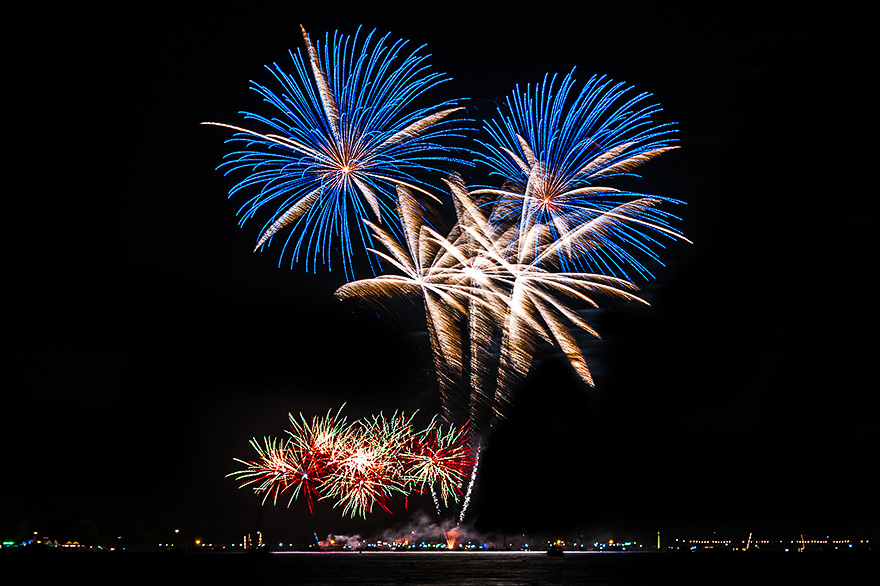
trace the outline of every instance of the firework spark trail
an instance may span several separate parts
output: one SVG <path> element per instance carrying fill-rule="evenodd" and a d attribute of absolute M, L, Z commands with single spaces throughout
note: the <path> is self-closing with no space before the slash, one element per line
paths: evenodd
<path fill-rule="evenodd" d="M 225 123 L 204 122 L 236 132 L 228 142 L 242 144 L 218 167 L 227 173 L 248 173 L 229 192 L 230 198 L 246 191 L 258 190 L 239 210 L 241 226 L 268 206 L 276 208 L 271 218 L 264 224 L 255 251 L 271 241 L 274 235 L 292 225 L 280 256 L 292 248 L 291 266 L 304 254 L 307 267 L 315 272 L 318 260 L 330 267 L 333 242 L 339 241 L 346 278 L 353 279 L 354 242 L 359 240 L 364 249 L 372 247 L 372 238 L 360 220 L 370 216 L 399 234 L 400 226 L 391 206 L 397 184 L 434 198 L 420 174 L 435 175 L 443 164 L 453 162 L 469 165 L 445 140 L 462 137 L 469 121 L 453 115 L 464 109 L 453 100 L 422 108 L 413 108 L 415 101 L 449 78 L 430 70 L 420 46 L 408 55 L 403 51 L 408 42 L 401 40 L 388 44 L 388 34 L 373 42 L 374 30 L 361 41 L 360 27 L 353 37 L 327 34 L 323 43 L 314 43 L 303 27 L 302 33 L 306 54 L 290 52 L 295 72 L 289 75 L 276 64 L 268 67 L 281 91 L 252 82 L 252 87 L 276 112 L 267 116 L 245 111 L 244 118 L 266 128 L 262 131 Z M 376 273 L 375 259 L 368 255 L 372 272 Z"/>
<path fill-rule="evenodd" d="M 390 513 L 389 501 L 396 494 L 431 493 L 439 513 L 441 499 L 445 507 L 461 498 L 461 485 L 474 463 L 467 428 L 441 427 L 433 420 L 426 429 L 418 431 L 413 428 L 412 417 L 395 414 L 389 419 L 382 415 L 350 423 L 338 413 L 307 421 L 301 414 L 298 419 L 291 415 L 287 441 L 265 437 L 262 445 L 254 439 L 251 443 L 259 458 L 251 461 L 235 459 L 246 467 L 229 475 L 242 481 L 241 487 L 252 486 L 256 494 L 263 494 L 263 503 L 271 495 L 275 503 L 281 494 L 290 493 L 288 505 L 304 493 L 311 512 L 315 500 L 334 500 L 334 507 L 342 507 L 343 515 L 366 517 L 377 506 Z"/>
<path fill-rule="evenodd" d="M 479 467 L 479 461 L 481 449 L 481 444 L 477 444 L 476 453 L 469 483 L 463 502 L 461 512 L 459 516 L 459 524 L 464 523 L 465 516 L 470 503 L 472 490 L 476 480 L 478 467 Z"/>
<path fill-rule="evenodd" d="M 499 367 L 494 406 L 496 419 L 503 420 L 511 400 L 516 381 L 527 373 L 539 338 L 556 345 L 565 353 L 573 368 L 586 384 L 592 385 L 593 381 L 579 347 L 569 331 L 569 326 L 574 326 L 598 337 L 598 333 L 563 302 L 563 297 L 571 298 L 598 308 L 595 296 L 615 297 L 646 303 L 631 292 L 636 286 L 621 279 L 586 273 L 552 272 L 541 267 L 543 261 L 556 258 L 555 249 L 561 241 L 548 239 L 546 227 L 534 226 L 528 236 L 536 243 L 528 247 L 538 251 L 532 262 L 513 264 L 500 255 L 496 247 L 482 235 L 474 232 L 474 239 L 483 246 L 485 254 L 493 256 L 499 270 L 491 278 L 497 288 L 501 283 L 507 292 L 504 305 L 499 306 L 497 312 L 499 323 L 503 324 Z"/>
<path fill-rule="evenodd" d="M 380 242 L 384 245 L 388 252 L 375 251 L 377 255 L 405 275 L 385 275 L 351 282 L 337 289 L 336 296 L 341 299 L 356 298 L 380 305 L 393 298 L 421 295 L 425 308 L 426 322 L 438 379 L 444 420 L 448 423 L 462 424 L 467 418 L 467 398 L 461 394 L 464 371 L 461 321 L 476 304 L 490 305 L 486 291 L 475 285 L 467 265 L 467 251 L 450 242 L 436 231 L 428 220 L 437 213 L 428 206 L 420 205 L 408 189 L 399 186 L 397 210 L 404 228 L 405 242 L 398 242 L 391 233 L 371 223 L 367 222 Z"/>
<path fill-rule="evenodd" d="M 430 491 L 435 508 L 436 513 L 439 518 L 442 514 L 440 507 L 439 500 L 437 496 L 436 492 L 433 486 L 431 486 Z"/>
<path fill-rule="evenodd" d="M 409 295 L 421 290 L 425 300 L 427 321 L 446 421 L 459 422 L 469 419 L 483 433 L 507 416 L 517 381 L 527 374 L 539 338 L 560 347 L 584 383 L 593 384 L 587 364 L 568 327 L 576 327 L 598 337 L 594 329 L 564 303 L 564 297 L 598 307 L 593 297 L 602 296 L 645 302 L 631 292 L 636 286 L 623 279 L 596 274 L 553 270 L 560 258 L 602 245 L 596 242 L 596 230 L 615 219 L 598 218 L 557 238 L 546 225 L 535 225 L 524 235 L 513 226 L 502 232 L 490 223 L 459 178 L 453 177 L 446 181 L 457 204 L 459 220 L 446 239 L 426 224 L 421 214 L 411 212 L 417 205 L 406 189 L 399 189 L 398 211 L 404 219 L 408 241 L 406 248 L 394 240 L 393 236 L 375 225 L 370 227 L 393 256 L 376 252 L 407 274 L 407 278 L 385 275 L 346 284 L 336 292 L 339 298 L 357 297 L 380 304 L 397 295 Z M 511 243 L 517 236 L 527 242 L 522 248 L 534 254 L 510 259 Z M 499 355 L 494 383 L 490 371 L 494 355 Z M 465 336 L 470 340 L 469 361 L 465 362 Z M 634 213 L 641 209 L 640 204 L 622 204 Z M 492 351 L 498 330 L 501 336 L 499 349 Z"/>

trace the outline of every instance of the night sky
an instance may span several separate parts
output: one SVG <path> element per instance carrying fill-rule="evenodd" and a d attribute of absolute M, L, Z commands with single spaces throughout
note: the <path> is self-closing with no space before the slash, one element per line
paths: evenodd
<path fill-rule="evenodd" d="M 271 82 L 264 63 L 290 64 L 287 50 L 302 47 L 299 24 L 321 39 L 326 31 L 354 32 L 359 24 L 428 46 L 433 66 L 454 79 L 436 89 L 435 99 L 468 97 L 489 108 L 515 88 L 575 67 L 580 83 L 599 73 L 649 92 L 665 107 L 660 120 L 679 122 L 681 148 L 644 166 L 640 190 L 685 200 L 678 226 L 693 243 L 669 245 L 653 282 L 637 281 L 651 308 L 608 302 L 592 318 L 603 339 L 583 346 L 597 386 L 583 386 L 560 355 L 544 353 L 521 390 L 511 422 L 494 435 L 485 451 L 470 520 L 478 532 L 725 531 L 738 538 L 751 531 L 878 537 L 876 396 L 875 213 L 873 110 L 863 12 L 793 13 L 740 6 L 698 14 L 657 3 L 648 8 L 622 4 L 573 11 L 542 1 L 536 12 L 474 2 L 396 9 L 324 3 L 200 10 L 70 8 L 23 14 L 10 25 L 23 33 L 8 56 L 12 161 L 6 173 L 7 288 L 7 375 L 2 412 L 4 457 L 0 538 L 32 528 L 56 539 L 100 540 L 121 535 L 129 543 L 162 541 L 178 528 L 187 535 L 217 542 L 236 540 L 259 524 L 272 538 L 298 542 L 307 533 L 379 533 L 433 508 L 428 497 L 363 519 L 345 519 L 327 503 L 310 516 L 304 502 L 267 507 L 225 475 L 237 469 L 233 457 L 251 457 L 249 438 L 283 434 L 289 412 L 316 415 L 345 406 L 350 418 L 402 410 L 430 417 L 440 408 L 419 309 L 404 303 L 385 316 L 333 298 L 344 274 L 278 263 L 278 246 L 253 254 L 260 222 L 238 228 L 235 213 L 243 199 L 226 199 L 234 180 L 217 171 L 229 133 L 199 122 L 242 123 L 237 111 L 261 108 L 248 80 Z"/>

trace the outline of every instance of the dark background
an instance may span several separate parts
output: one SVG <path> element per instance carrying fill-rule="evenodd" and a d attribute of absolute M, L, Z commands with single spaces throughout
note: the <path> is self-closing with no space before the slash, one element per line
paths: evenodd
<path fill-rule="evenodd" d="M 575 67 L 580 83 L 599 72 L 653 94 L 664 107 L 662 120 L 679 122 L 681 147 L 644 167 L 641 190 L 684 200 L 679 226 L 694 243 L 669 246 L 655 280 L 639 283 L 652 308 L 610 304 L 593 318 L 604 340 L 584 345 L 597 388 L 577 383 L 563 359 L 549 354 L 535 369 L 521 393 L 510 424 L 498 432 L 485 452 L 469 518 L 478 532 L 704 533 L 720 530 L 740 539 L 749 531 L 857 537 L 878 535 L 875 467 L 877 461 L 875 255 L 873 108 L 866 9 L 791 11 L 747 4 L 698 12 L 668 6 L 539 4 L 525 11 L 510 4 L 470 2 L 407 7 L 290 3 L 177 9 L 146 7 L 39 9 L 13 16 L 7 82 L 10 164 L 6 172 L 7 291 L 7 380 L 2 409 L 4 457 L 0 532 L 4 538 L 37 530 L 57 540 L 152 542 L 170 540 L 174 530 L 215 543 L 236 540 L 260 524 L 271 540 L 300 541 L 306 533 L 378 533 L 432 507 L 429 499 L 410 499 L 409 508 L 350 521 L 326 503 L 310 516 L 304 502 L 266 507 L 225 475 L 238 468 L 233 457 L 250 458 L 249 438 L 283 434 L 289 413 L 322 414 L 345 403 L 350 417 L 419 409 L 426 418 L 438 409 L 429 351 L 416 310 L 404 307 L 392 320 L 335 300 L 332 292 L 345 281 L 341 272 L 309 274 L 302 265 L 278 268 L 278 249 L 251 254 L 259 224 L 237 228 L 235 213 L 242 200 L 225 198 L 234 181 L 214 169 L 225 152 L 225 130 L 198 125 L 204 121 L 240 123 L 239 110 L 261 108 L 247 81 L 270 82 L 264 63 L 289 64 L 288 49 L 302 47 L 299 23 L 320 39 L 327 30 L 353 33 L 359 24 L 428 46 L 434 67 L 454 78 L 433 94 L 439 99 L 467 96 L 482 104 L 503 100 L 514 88 Z"/>

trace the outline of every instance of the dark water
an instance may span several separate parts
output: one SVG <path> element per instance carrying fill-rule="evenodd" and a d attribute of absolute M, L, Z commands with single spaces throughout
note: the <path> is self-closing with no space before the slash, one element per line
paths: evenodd
<path fill-rule="evenodd" d="M 798 586 L 806 584 L 878 584 L 878 556 L 872 553 L 759 553 L 755 554 L 591 553 L 567 553 L 559 558 L 537 553 L 448 553 L 308 553 L 274 554 L 258 557 L 242 554 L 200 553 L 122 553 L 19 555 L 0 556 L 0 570 L 7 576 L 15 576 L 15 566 L 24 566 L 23 584 L 79 583 L 81 578 L 85 584 L 184 584 L 209 586 L 221 584 L 254 585 L 391 585 L 520 586 L 543 585 L 774 584 Z"/>

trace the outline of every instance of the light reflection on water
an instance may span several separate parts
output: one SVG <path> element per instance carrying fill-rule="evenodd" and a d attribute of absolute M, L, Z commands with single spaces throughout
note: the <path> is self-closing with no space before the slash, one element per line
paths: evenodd
<path fill-rule="evenodd" d="M 9 555 L 0 557 L 3 569 L 13 575 L 14 565 L 25 564 L 30 583 L 68 582 L 72 576 L 88 577 L 88 584 L 123 584 L 136 580 L 141 583 L 256 586 L 397 585 L 413 586 L 430 585 L 461 586 L 603 585 L 720 584 L 859 584 L 859 576 L 873 576 L 878 558 L 874 553 L 758 553 L 682 554 L 668 553 L 606 553 L 568 552 L 557 558 L 538 552 L 372 552 L 366 553 L 341 552 L 337 553 L 276 553 L 261 555 L 234 553 L 149 553 Z"/>

